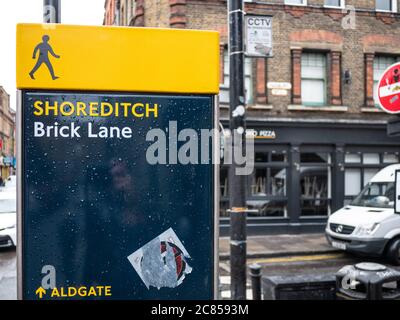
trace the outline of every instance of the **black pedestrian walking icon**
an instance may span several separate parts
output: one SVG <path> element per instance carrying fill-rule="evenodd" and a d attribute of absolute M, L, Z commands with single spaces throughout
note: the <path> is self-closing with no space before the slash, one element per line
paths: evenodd
<path fill-rule="evenodd" d="M 29 74 L 30 77 L 34 80 L 35 80 L 34 74 L 35 74 L 37 70 L 41 67 L 42 63 L 46 65 L 51 75 L 53 80 L 55 80 L 59 78 L 59 77 L 55 75 L 54 70 L 49 58 L 49 53 L 54 57 L 58 59 L 60 56 L 56 54 L 51 46 L 48 42 L 49 42 L 50 38 L 47 34 L 42 37 L 43 42 L 38 44 L 35 48 L 33 54 L 33 59 L 36 59 L 37 53 L 39 50 L 39 56 L 37 61 L 35 65 Z"/>

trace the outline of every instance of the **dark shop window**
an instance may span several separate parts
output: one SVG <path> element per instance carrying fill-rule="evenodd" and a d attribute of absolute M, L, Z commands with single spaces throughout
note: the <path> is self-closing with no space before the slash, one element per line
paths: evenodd
<path fill-rule="evenodd" d="M 400 162 L 399 161 L 399 152 L 395 151 L 383 151 L 378 149 L 365 151 L 357 149 L 353 149 L 350 147 L 345 154 L 345 186 L 344 184 L 345 194 L 344 205 L 349 204 L 354 198 L 372 178 L 375 174 L 388 165 Z"/>
<path fill-rule="evenodd" d="M 248 177 L 248 191 L 246 203 L 249 209 L 258 210 L 258 212 L 249 213 L 248 216 L 269 217 L 282 217 L 286 216 L 287 200 L 287 166 L 288 168 L 287 150 L 277 149 L 279 150 L 273 150 L 257 151 L 255 155 L 255 168 L 253 174 Z"/>
<path fill-rule="evenodd" d="M 331 188 L 331 154 L 328 152 L 302 152 L 300 156 L 301 161 L 300 168 L 301 205 L 301 216 L 326 216 L 330 214 Z"/>
<path fill-rule="evenodd" d="M 226 211 L 229 207 L 229 203 L 228 182 L 228 167 L 221 166 L 220 171 L 220 216 L 223 217 L 229 217 L 229 215 Z"/>

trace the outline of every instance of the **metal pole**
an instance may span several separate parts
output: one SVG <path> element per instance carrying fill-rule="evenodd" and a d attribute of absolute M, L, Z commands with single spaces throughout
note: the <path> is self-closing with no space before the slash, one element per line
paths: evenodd
<path fill-rule="evenodd" d="M 61 0 L 44 0 L 43 3 L 43 22 L 46 23 L 61 23 Z"/>
<path fill-rule="evenodd" d="M 243 110 L 245 103 L 244 72 L 243 20 L 244 22 L 243 0 L 228 0 L 229 40 L 230 85 L 230 129 L 232 137 L 233 148 L 241 148 L 243 155 L 245 152 L 245 131 L 246 129 L 244 112 L 234 112 L 238 107 Z M 236 169 L 240 167 L 233 158 L 232 164 L 229 169 L 230 223 L 230 247 L 231 253 L 230 257 L 231 273 L 231 298 L 237 300 L 246 300 L 246 294 L 246 208 L 245 188 L 246 176 L 237 174 Z M 235 131 L 240 135 L 234 134 Z"/>
<path fill-rule="evenodd" d="M 261 266 L 258 264 L 253 264 L 248 268 L 250 269 L 250 273 L 252 289 L 253 300 L 261 300 Z"/>

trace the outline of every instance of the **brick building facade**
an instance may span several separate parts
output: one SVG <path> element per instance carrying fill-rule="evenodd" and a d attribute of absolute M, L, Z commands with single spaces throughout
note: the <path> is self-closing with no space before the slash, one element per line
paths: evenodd
<path fill-rule="evenodd" d="M 273 0 L 269 1 L 245 1 L 245 10 L 247 14 L 273 15 L 273 58 L 246 58 L 245 73 L 248 129 L 256 133 L 256 168 L 254 174 L 248 178 L 248 206 L 259 209 L 259 213 L 249 218 L 249 231 L 253 233 L 276 232 L 295 232 L 322 229 L 328 215 L 350 201 L 379 169 L 390 163 L 399 162 L 399 149 L 397 139 L 388 137 L 386 133 L 387 115 L 380 110 L 375 101 L 376 82 L 387 67 L 400 59 L 400 0 Z M 105 24 L 153 27 L 165 27 L 216 30 L 220 32 L 221 76 L 220 112 L 222 125 L 227 125 L 228 118 L 229 62 L 227 52 L 227 2 L 220 0 L 106 0 Z M 221 166 L 221 231 L 226 232 L 228 223 L 225 210 L 228 205 L 227 168 Z M 133 8 L 131 20 L 125 17 L 127 11 L 109 10 L 122 7 Z M 292 89 L 274 91 L 273 85 L 278 82 Z"/>
<path fill-rule="evenodd" d="M 15 112 L 10 109 L 10 98 L 8 93 L 0 85 L 0 148 L 1 152 L 0 157 L 0 175 L 3 180 L 7 179 L 9 175 L 14 174 L 15 164 L 16 166 L 15 159 L 16 154 L 15 143 Z"/>

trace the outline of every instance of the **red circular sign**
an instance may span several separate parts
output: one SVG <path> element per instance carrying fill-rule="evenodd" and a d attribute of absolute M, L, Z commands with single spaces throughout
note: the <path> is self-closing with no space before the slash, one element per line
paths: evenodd
<path fill-rule="evenodd" d="M 383 74 L 378 84 L 377 94 L 378 100 L 380 105 L 383 110 L 389 113 L 400 113 L 400 63 L 396 63 L 389 67 Z"/>

